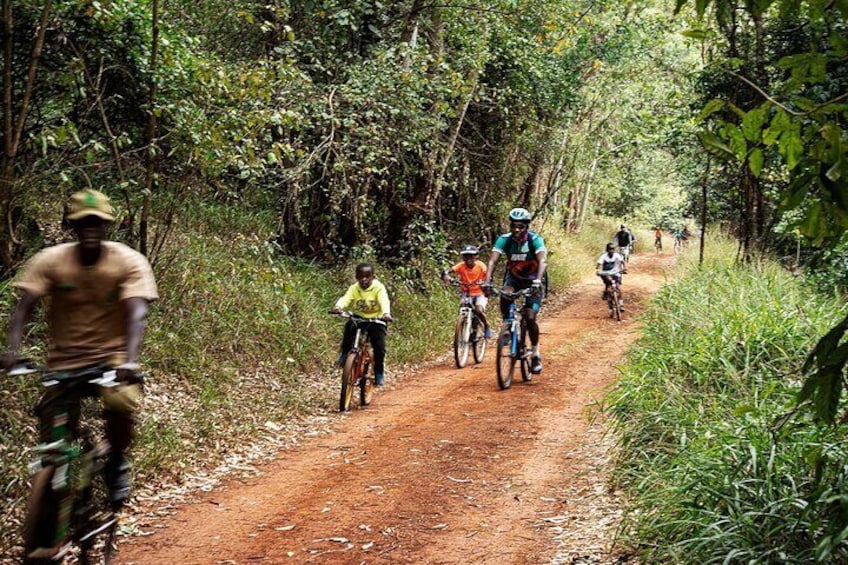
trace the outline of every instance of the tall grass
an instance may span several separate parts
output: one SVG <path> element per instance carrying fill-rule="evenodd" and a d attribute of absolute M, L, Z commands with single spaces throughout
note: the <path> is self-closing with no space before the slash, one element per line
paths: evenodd
<path fill-rule="evenodd" d="M 825 330 L 844 315 L 845 301 L 820 296 L 813 287 L 768 263 L 755 268 L 735 266 L 715 256 L 701 269 L 689 266 L 689 275 L 660 291 L 644 320 L 644 336 L 631 353 L 620 380 L 606 403 L 621 448 L 615 478 L 631 497 L 624 529 L 628 542 L 639 548 L 645 563 L 799 563 L 848 561 L 848 446 L 843 438 L 847 427 L 823 428 L 811 424 L 804 410 L 795 411 L 803 357 Z"/>

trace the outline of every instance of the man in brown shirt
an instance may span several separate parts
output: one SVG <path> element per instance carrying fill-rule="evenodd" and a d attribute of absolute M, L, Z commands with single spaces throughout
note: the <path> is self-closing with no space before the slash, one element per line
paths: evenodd
<path fill-rule="evenodd" d="M 144 256 L 123 244 L 105 240 L 107 225 L 115 219 L 108 197 L 99 192 L 86 189 L 71 196 L 67 216 L 77 237 L 78 242 L 61 244 L 42 250 L 30 259 L 13 283 L 19 292 L 19 299 L 12 314 L 3 363 L 6 368 L 11 367 L 19 356 L 24 328 L 40 298 L 46 298 L 48 305 L 48 350 L 47 369 L 52 370 L 69 370 L 101 365 L 115 368 L 120 385 L 101 389 L 107 437 L 112 445 L 112 453 L 106 467 L 106 476 L 113 502 L 120 505 L 129 495 L 129 466 L 124 456 L 133 438 L 135 419 L 142 393 L 138 378 L 138 356 L 150 302 L 159 297 L 150 264 Z M 55 405 L 63 400 L 61 386 L 47 392 L 37 406 L 42 441 L 48 441 Z M 72 430 L 79 415 L 79 406 L 71 410 Z"/>

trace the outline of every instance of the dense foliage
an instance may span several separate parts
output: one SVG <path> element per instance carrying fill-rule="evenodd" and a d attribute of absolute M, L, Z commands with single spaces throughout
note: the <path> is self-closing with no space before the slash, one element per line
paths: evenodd
<path fill-rule="evenodd" d="M 848 473 L 844 423 L 836 427 L 811 426 L 806 412 L 794 408 L 805 354 L 826 327 L 845 314 L 844 301 L 818 294 L 815 288 L 770 263 L 757 268 L 732 265 L 733 249 L 725 248 L 726 259 L 709 259 L 704 268 L 664 289 L 655 300 L 655 308 L 645 320 L 645 335 L 633 352 L 607 407 L 622 443 L 617 478 L 630 495 L 632 504 L 626 526 L 631 541 L 641 548 L 646 563 L 838 563 L 847 560 L 845 494 L 848 489 Z"/>

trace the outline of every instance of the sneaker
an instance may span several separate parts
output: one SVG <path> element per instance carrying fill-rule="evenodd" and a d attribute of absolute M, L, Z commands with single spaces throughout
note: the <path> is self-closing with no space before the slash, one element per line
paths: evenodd
<path fill-rule="evenodd" d="M 130 464 L 122 455 L 118 454 L 117 456 L 110 457 L 106 464 L 104 471 L 106 485 L 109 491 L 109 496 L 113 509 L 119 509 L 130 495 Z"/>
<path fill-rule="evenodd" d="M 375 373 L 374 378 L 374 382 L 375 386 L 383 386 L 385 381 L 383 373 Z"/>
<path fill-rule="evenodd" d="M 531 372 L 534 374 L 538 374 L 542 372 L 542 360 L 540 355 L 533 355 L 531 358 Z"/>
<path fill-rule="evenodd" d="M 493 337 L 493 333 L 491 329 L 490 328 L 486 328 L 484 331 L 484 339 L 486 339 L 487 340 L 492 338 Z"/>

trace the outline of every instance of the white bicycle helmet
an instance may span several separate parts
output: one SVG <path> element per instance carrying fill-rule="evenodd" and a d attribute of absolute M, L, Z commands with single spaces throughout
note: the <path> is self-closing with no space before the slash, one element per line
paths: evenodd
<path fill-rule="evenodd" d="M 524 208 L 513 208 L 509 213 L 509 219 L 512 221 L 530 222 L 532 220 L 532 216 L 530 212 Z"/>
<path fill-rule="evenodd" d="M 473 245 L 465 245 L 460 252 L 460 255 L 478 255 L 479 253 L 479 248 Z"/>

